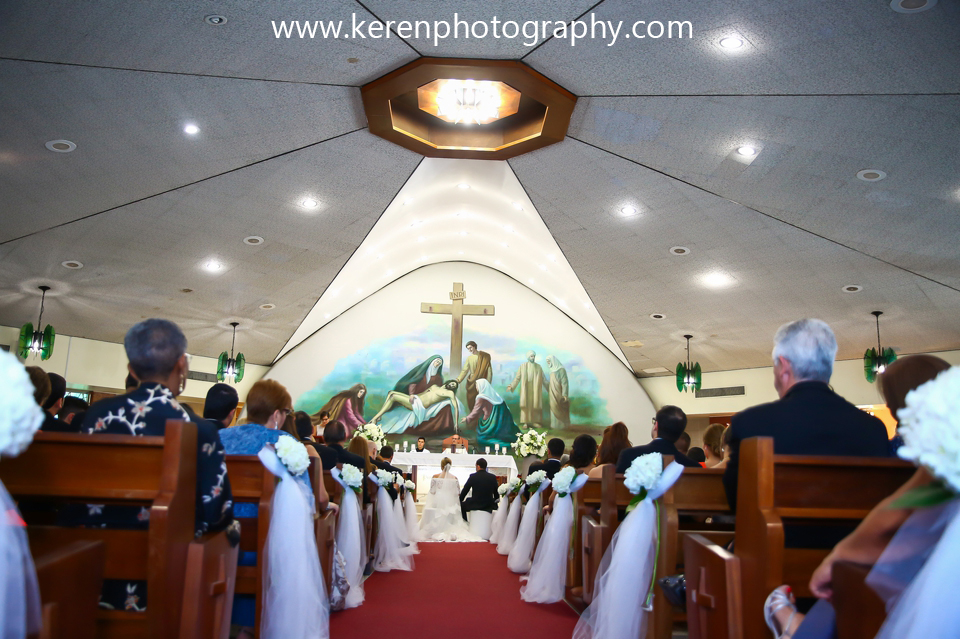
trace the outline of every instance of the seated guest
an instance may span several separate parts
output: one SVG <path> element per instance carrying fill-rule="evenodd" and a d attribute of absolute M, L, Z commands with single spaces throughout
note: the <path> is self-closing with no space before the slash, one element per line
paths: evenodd
<path fill-rule="evenodd" d="M 853 532 L 837 544 L 813 574 L 809 586 L 814 595 L 820 599 L 806 617 L 797 611 L 794 600 L 787 586 L 778 587 L 769 596 L 765 607 L 773 625 L 771 630 L 785 637 L 791 636 L 795 639 L 810 639 L 835 636 L 835 614 L 829 602 L 833 595 L 832 582 L 832 567 L 838 561 L 849 561 L 864 565 L 876 564 L 896 532 L 916 510 L 893 507 L 893 503 L 910 490 L 933 483 L 936 479 L 921 465 L 908 482 L 874 508 Z M 914 355 L 901 358 L 888 366 L 878 379 L 878 387 L 892 415 L 897 419 L 899 409 L 906 407 L 906 396 L 910 391 L 935 378 L 951 366 L 945 361 L 932 355 Z M 922 546 L 909 549 L 914 552 L 922 552 L 926 549 Z M 945 628 L 944 632 L 952 636 L 956 629 Z M 932 537 L 926 540 L 935 543 L 936 539 Z"/>
<path fill-rule="evenodd" d="M 682 432 L 676 443 L 676 447 L 678 451 L 685 455 L 688 453 L 691 443 L 691 439 L 688 433 Z"/>
<path fill-rule="evenodd" d="M 57 418 L 67 424 L 71 424 L 75 422 L 79 433 L 79 427 L 82 423 L 86 412 L 89 406 L 88 402 L 79 397 L 70 395 L 64 398 L 63 404 Z"/>
<path fill-rule="evenodd" d="M 147 436 L 164 436 L 167 419 L 192 421 L 176 399 L 185 387 L 188 372 L 187 341 L 177 324 L 164 319 L 147 319 L 133 326 L 124 337 L 124 347 L 129 361 L 128 368 L 142 383 L 130 393 L 101 400 L 90 406 L 82 425 L 82 432 L 95 435 L 108 434 Z M 224 460 L 224 450 L 215 428 L 201 421 L 197 423 L 196 518 L 195 534 L 199 536 L 229 528 L 231 540 L 239 540 L 239 533 L 234 523 L 232 494 Z M 106 506 L 100 509 L 84 508 L 84 515 L 76 522 L 91 527 L 135 528 L 146 525 L 142 509 Z M 101 606 L 121 610 L 132 604 L 139 610 L 147 605 L 146 581 L 130 583 L 105 580 Z"/>
<path fill-rule="evenodd" d="M 587 475 L 598 478 L 602 476 L 602 466 L 606 464 L 616 464 L 622 451 L 632 446 L 628 437 L 628 430 L 625 424 L 621 422 L 617 422 L 604 430 L 601 442 L 598 449 L 597 458 L 597 465 Z"/>
<path fill-rule="evenodd" d="M 42 407 L 44 403 L 51 393 L 52 387 L 51 382 L 45 371 L 39 367 L 35 366 L 28 366 L 24 368 L 27 372 L 34 389 L 33 397 L 38 406 Z"/>
<path fill-rule="evenodd" d="M 305 411 L 296 411 L 293 415 L 293 422 L 297 437 L 307 448 L 309 455 L 314 456 L 321 457 L 318 449 L 319 445 L 316 441 L 314 435 L 314 426 L 310 416 Z M 332 467 L 325 466 L 326 470 Z"/>
<path fill-rule="evenodd" d="M 430 451 L 426 447 L 426 441 L 424 437 L 418 437 L 415 452 L 429 453 Z"/>
<path fill-rule="evenodd" d="M 725 428 L 724 424 L 714 423 L 708 426 L 703 435 L 703 450 L 705 457 L 705 468 L 715 467 L 723 461 L 723 446 L 722 439 Z"/>
<path fill-rule="evenodd" d="M 365 458 L 344 449 L 343 443 L 346 439 L 346 430 L 343 424 L 337 421 L 328 421 L 323 432 L 325 444 L 317 448 L 325 468 L 331 468 L 339 464 L 350 464 L 361 470 L 366 466 Z"/>
<path fill-rule="evenodd" d="M 780 326 L 774 338 L 773 359 L 774 385 L 780 400 L 752 407 L 735 415 L 731 421 L 730 456 L 723 479 L 728 501 L 732 509 L 736 509 L 739 452 L 740 443 L 747 438 L 760 436 L 773 437 L 775 454 L 860 456 L 889 457 L 889 446 L 885 427 L 879 419 L 861 410 L 835 393 L 829 386 L 837 345 L 833 330 L 824 322 L 817 319 L 802 319 Z"/>
<path fill-rule="evenodd" d="M 364 460 L 364 466 L 360 468 L 366 478 L 377 467 L 372 463 L 371 450 L 375 450 L 375 444 L 367 440 L 361 435 L 354 435 L 350 442 L 347 451 L 357 456 Z"/>
<path fill-rule="evenodd" d="M 580 473 L 585 473 L 589 474 L 596 466 L 595 462 L 598 446 L 595 438 L 587 434 L 581 434 L 575 438 L 572 446 L 572 450 L 566 465 L 573 467 Z"/>
<path fill-rule="evenodd" d="M 730 459 L 731 449 L 730 439 L 731 435 L 731 429 L 728 425 L 724 430 L 721 438 L 721 442 L 723 450 L 723 458 L 721 462 L 713 467 L 718 468 L 725 468 Z"/>
<path fill-rule="evenodd" d="M 705 452 L 703 448 L 697 447 L 693 447 L 688 450 L 688 457 L 699 464 L 702 467 L 706 467 L 706 461 Z"/>
<path fill-rule="evenodd" d="M 528 475 L 539 470 L 544 470 L 548 478 L 552 480 L 554 476 L 562 467 L 561 457 L 563 456 L 565 447 L 563 440 L 558 438 L 553 438 L 548 441 L 547 447 L 548 451 L 548 458 L 543 462 L 533 462 L 528 469 Z M 526 484 L 524 489 L 526 491 Z"/>
<path fill-rule="evenodd" d="M 676 442 L 684 432 L 687 422 L 687 417 L 681 409 L 675 406 L 668 405 L 661 408 L 653 419 L 651 434 L 653 439 L 650 443 L 625 450 L 620 454 L 617 464 L 617 473 L 621 474 L 626 472 L 635 458 L 648 453 L 659 453 L 663 455 L 673 455 L 676 462 L 686 467 L 699 467 L 698 463 L 690 459 L 677 449 Z"/>
<path fill-rule="evenodd" d="M 377 451 L 376 446 L 374 442 L 368 442 L 370 453 L 372 463 L 379 469 L 394 473 L 399 473 L 403 476 L 403 471 L 390 463 L 394 455 L 394 451 L 392 447 L 388 445 L 383 446 Z M 398 490 L 393 484 L 385 489 L 392 499 L 396 500 L 398 496 Z"/>
<path fill-rule="evenodd" d="M 281 436 L 290 436 L 280 429 L 287 417 L 292 411 L 292 400 L 287 390 L 276 380 L 261 380 L 253 384 L 246 397 L 247 422 L 243 424 L 224 429 L 219 434 L 228 455 L 255 455 L 267 444 L 275 444 Z"/>
<path fill-rule="evenodd" d="M 42 405 L 45 412 L 44 424 L 40 429 L 46 432 L 79 432 L 79 424 L 75 427 L 71 427 L 70 425 L 56 417 L 62 408 L 66 392 L 66 382 L 63 377 L 55 373 L 46 373 L 51 383 L 51 391 L 49 395 Z"/>
<path fill-rule="evenodd" d="M 222 383 L 217 383 L 210 388 L 206 395 L 203 412 L 203 418 L 212 421 L 216 428 L 221 429 L 228 427 L 233 423 L 239 402 L 238 392 L 232 386 Z"/>
<path fill-rule="evenodd" d="M 137 389 L 140 383 L 136 376 L 133 373 L 129 373 L 125 379 L 125 394 L 128 394 Z"/>

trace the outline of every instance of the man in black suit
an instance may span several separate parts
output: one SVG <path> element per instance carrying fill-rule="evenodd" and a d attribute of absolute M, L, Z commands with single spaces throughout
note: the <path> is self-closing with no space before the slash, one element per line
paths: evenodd
<path fill-rule="evenodd" d="M 323 431 L 325 445 L 315 447 L 320 456 L 323 469 L 333 469 L 338 463 L 351 464 L 364 473 L 366 466 L 363 458 L 343 448 L 342 442 L 346 440 L 346 430 L 342 423 L 334 421 L 327 423 Z"/>
<path fill-rule="evenodd" d="M 73 426 L 57 418 L 57 413 L 61 410 L 64 400 L 66 392 L 66 382 L 64 378 L 56 373 L 48 372 L 47 375 L 51 385 L 51 391 L 42 405 L 44 412 L 44 421 L 40 429 L 46 432 L 67 432 L 80 433 L 79 424 Z"/>
<path fill-rule="evenodd" d="M 837 349 L 835 336 L 827 323 L 817 319 L 802 319 L 780 327 L 775 336 L 773 354 L 774 385 L 780 400 L 746 409 L 731 418 L 730 455 L 723 478 L 728 500 L 732 508 L 736 508 L 739 453 L 740 444 L 744 439 L 760 436 L 773 437 L 775 454 L 863 456 L 889 457 L 889 444 L 883 423 L 840 397 L 828 385 Z"/>
<path fill-rule="evenodd" d="M 375 457 L 371 459 L 372 463 L 378 468 L 393 473 L 397 473 L 404 477 L 404 471 L 392 465 L 391 463 L 394 456 L 394 450 L 392 446 L 386 445 L 379 450 L 379 454 Z M 388 486 L 387 491 L 392 499 L 396 500 L 398 496 L 398 490 L 392 486 Z"/>
<path fill-rule="evenodd" d="M 647 444 L 630 448 L 621 452 L 617 464 L 616 472 L 620 474 L 625 473 L 635 459 L 645 454 L 654 453 L 674 456 L 675 461 L 685 467 L 699 467 L 698 463 L 690 459 L 678 450 L 676 443 L 684 432 L 687 424 L 687 418 L 685 414 L 679 407 L 668 405 L 662 407 L 655 415 L 651 432 L 653 440 Z"/>
<path fill-rule="evenodd" d="M 540 470 L 544 470 L 548 478 L 552 480 L 556 474 L 561 469 L 562 465 L 560 458 L 564 453 L 565 446 L 563 440 L 558 438 L 553 438 L 547 443 L 548 457 L 544 462 L 535 462 L 530 465 L 527 472 L 527 476 Z M 526 484 L 524 484 L 524 489 L 526 492 Z"/>
<path fill-rule="evenodd" d="M 230 426 L 234 420 L 239 402 L 238 392 L 231 386 L 224 383 L 215 383 L 208 391 L 206 395 L 203 412 L 203 418 L 208 421 L 219 430 Z"/>
<path fill-rule="evenodd" d="M 488 512 L 492 512 L 497 502 L 498 496 L 498 482 L 496 476 L 486 471 L 487 463 L 484 458 L 479 458 L 476 463 L 476 472 L 469 477 L 460 494 L 461 507 L 463 519 L 467 520 L 468 511 L 480 510 Z M 472 494 L 470 498 L 465 497 L 472 489 Z"/>

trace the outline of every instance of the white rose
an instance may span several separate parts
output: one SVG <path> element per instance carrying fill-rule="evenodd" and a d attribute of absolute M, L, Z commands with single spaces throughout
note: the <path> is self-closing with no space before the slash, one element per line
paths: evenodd
<path fill-rule="evenodd" d="M 309 456 L 305 446 L 290 436 L 281 435 L 278 440 L 275 446 L 277 454 L 280 459 L 292 475 L 301 475 L 309 466 Z"/>
<path fill-rule="evenodd" d="M 662 472 L 662 456 L 658 453 L 649 453 L 635 458 L 624 474 L 624 484 L 632 494 L 636 495 L 643 489 L 650 491 L 656 484 Z"/>
<path fill-rule="evenodd" d="M 570 487 L 576 475 L 575 469 L 570 466 L 565 467 L 555 474 L 552 484 L 554 489 L 558 494 L 563 495 L 570 493 Z"/>
<path fill-rule="evenodd" d="M 360 487 L 362 482 L 362 475 L 361 471 L 351 464 L 344 464 L 341 474 L 343 480 L 346 485 L 352 488 Z"/>

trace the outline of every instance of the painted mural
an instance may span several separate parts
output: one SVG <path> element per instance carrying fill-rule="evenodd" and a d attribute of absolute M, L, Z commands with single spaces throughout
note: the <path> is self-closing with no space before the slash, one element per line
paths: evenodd
<path fill-rule="evenodd" d="M 505 336 L 467 329 L 462 338 L 466 341 L 461 369 L 450 371 L 450 318 L 424 316 L 421 332 L 371 341 L 366 347 L 338 360 L 331 371 L 296 399 L 295 408 L 319 417 L 320 411 L 327 411 L 331 419 L 342 422 L 350 433 L 365 422 L 376 421 L 393 442 L 415 441 L 417 437 L 426 437 L 428 448 L 457 432 L 478 449 L 513 443 L 520 432 L 532 427 L 568 441 L 585 432 L 598 436 L 611 421 L 598 379 L 577 354 L 532 336 Z"/>

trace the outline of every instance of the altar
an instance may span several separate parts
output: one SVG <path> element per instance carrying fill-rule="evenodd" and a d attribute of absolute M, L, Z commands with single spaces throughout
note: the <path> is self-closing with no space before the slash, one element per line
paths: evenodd
<path fill-rule="evenodd" d="M 476 471 L 476 461 L 482 458 L 486 460 L 488 471 L 496 475 L 505 477 L 509 480 L 517 476 L 518 470 L 514 457 L 510 455 L 454 453 L 445 452 L 441 453 L 403 452 L 397 451 L 391 461 L 392 465 L 403 468 L 413 473 L 415 483 L 429 490 L 429 482 L 433 475 L 441 472 L 440 463 L 445 456 L 451 460 L 451 473 L 458 478 L 461 486 L 465 484 L 470 475 Z M 417 497 L 424 495 L 427 491 L 420 489 Z"/>

